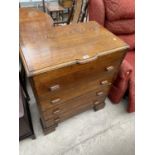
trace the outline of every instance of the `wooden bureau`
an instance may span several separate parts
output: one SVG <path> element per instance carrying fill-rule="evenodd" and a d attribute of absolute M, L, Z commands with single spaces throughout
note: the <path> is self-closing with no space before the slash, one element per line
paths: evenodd
<path fill-rule="evenodd" d="M 20 9 L 20 56 L 26 73 L 30 80 L 40 113 L 40 118 L 44 133 L 48 133 L 54 130 L 58 123 L 63 121 L 85 110 L 92 108 L 96 111 L 104 107 L 104 101 L 115 78 L 119 69 L 119 67 L 125 55 L 128 48 L 128 45 L 110 32 L 95 22 L 82 23 L 67 25 L 69 26 L 52 27 L 52 22 L 51 18 L 48 18 L 46 14 L 34 9 Z"/>

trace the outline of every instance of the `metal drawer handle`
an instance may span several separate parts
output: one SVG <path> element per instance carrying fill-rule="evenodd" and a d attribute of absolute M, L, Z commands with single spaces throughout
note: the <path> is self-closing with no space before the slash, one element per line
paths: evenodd
<path fill-rule="evenodd" d="M 97 96 L 101 96 L 105 93 L 101 91 L 99 92 L 97 92 Z"/>
<path fill-rule="evenodd" d="M 99 105 L 101 103 L 99 101 L 95 101 L 94 104 L 95 105 Z"/>
<path fill-rule="evenodd" d="M 58 85 L 51 86 L 50 89 L 52 91 L 54 91 L 60 89 L 60 85 L 56 84 Z"/>
<path fill-rule="evenodd" d="M 111 83 L 106 80 L 102 81 L 99 83 L 102 85 L 111 85 Z"/>
<path fill-rule="evenodd" d="M 106 66 L 106 71 L 110 71 L 114 70 L 114 66 L 108 66 L 107 68 Z"/>
<path fill-rule="evenodd" d="M 55 99 L 50 102 L 53 104 L 60 102 L 61 99 L 59 98 Z"/>
<path fill-rule="evenodd" d="M 53 120 L 57 123 L 60 121 L 60 118 L 58 117 Z"/>
<path fill-rule="evenodd" d="M 60 109 L 57 109 L 53 111 L 53 114 L 59 114 L 60 113 Z"/>

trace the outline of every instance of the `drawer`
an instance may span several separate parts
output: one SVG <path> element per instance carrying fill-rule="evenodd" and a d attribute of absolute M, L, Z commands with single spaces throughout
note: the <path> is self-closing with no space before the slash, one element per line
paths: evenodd
<path fill-rule="evenodd" d="M 51 126 L 56 125 L 61 122 L 66 120 L 67 119 L 68 119 L 80 113 L 93 108 L 94 106 L 93 104 L 87 103 L 88 104 L 84 104 L 71 110 L 70 112 L 62 114 L 63 115 L 55 116 L 53 117 L 48 120 L 43 121 L 46 128 L 50 127 Z M 100 100 L 100 105 L 103 104 L 104 104 L 104 99 Z"/>
<path fill-rule="evenodd" d="M 44 120 L 47 120 L 52 118 L 56 116 L 60 116 L 60 117 L 64 115 L 65 113 L 69 113 L 68 114 L 73 112 L 74 110 L 76 114 L 76 110 L 78 107 L 82 107 L 86 105 L 90 105 L 94 106 L 99 104 L 100 102 L 104 102 L 105 97 L 107 92 L 106 93 L 105 90 L 95 90 L 93 91 L 88 93 L 81 96 L 65 102 L 57 105 L 58 106 L 53 107 L 48 110 L 44 112 L 42 112 L 42 116 Z M 108 89 L 106 90 L 107 91 L 108 91 Z"/>
<path fill-rule="evenodd" d="M 92 90 L 92 97 L 94 94 L 96 98 L 96 92 L 102 91 L 105 96 L 106 96 L 110 88 L 110 83 L 106 80 L 97 80 L 99 81 L 91 82 L 93 86 L 91 91 L 89 87 L 86 86 L 88 85 L 83 85 L 81 88 L 76 91 L 76 95 L 75 92 L 73 95 L 73 93 L 69 93 L 64 96 L 65 98 L 65 100 L 61 94 L 60 95 L 59 93 L 60 97 L 58 96 L 57 98 L 53 98 L 53 96 L 50 96 L 52 97 L 44 100 L 39 100 L 38 103 L 40 107 L 41 112 L 42 111 L 46 111 L 50 109 L 51 108 L 55 108 L 60 107 L 64 105 L 65 102 L 67 106 L 67 104 L 68 99 L 69 100 L 73 100 L 72 99 L 74 100 L 73 96 L 75 95 L 77 96 L 75 97 L 81 96 L 81 92 L 85 92 L 86 93 L 82 93 L 82 95 L 83 97 L 83 94 L 87 94 L 88 92 L 88 95 Z M 89 95 L 89 96 L 91 100 L 91 95 Z M 95 90 L 97 91 L 94 91 Z"/>
<path fill-rule="evenodd" d="M 78 64 L 66 67 L 46 73 L 33 77 L 33 83 L 35 91 L 37 96 L 40 100 L 50 98 L 51 96 L 54 98 L 60 97 L 60 95 L 65 99 L 63 100 L 67 100 L 70 98 L 66 98 L 64 97 L 69 96 L 76 97 L 77 95 L 81 95 L 87 92 L 86 88 L 90 90 L 95 89 L 95 85 L 97 84 L 98 80 L 109 80 L 109 82 L 111 82 L 114 75 L 117 71 L 121 61 L 121 57 L 123 58 L 122 52 L 118 52 L 112 54 L 100 57 L 95 61 L 90 62 L 85 64 Z M 77 94 L 77 92 L 79 92 L 82 94 Z"/>
<path fill-rule="evenodd" d="M 61 122 L 65 121 L 65 120 L 70 118 L 80 113 L 92 108 L 94 106 L 87 104 L 89 105 L 85 105 L 81 107 L 77 107 L 79 108 L 75 109 L 76 111 L 76 114 L 75 111 L 71 111 L 73 112 L 67 114 L 67 113 L 60 117 L 59 116 L 48 120 L 43 122 L 45 123 L 44 124 L 46 128 L 50 127 L 54 125 L 56 125 Z"/>

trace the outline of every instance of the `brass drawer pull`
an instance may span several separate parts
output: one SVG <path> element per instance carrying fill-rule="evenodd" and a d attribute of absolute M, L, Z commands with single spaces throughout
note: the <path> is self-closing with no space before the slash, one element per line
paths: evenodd
<path fill-rule="evenodd" d="M 57 123 L 60 121 L 60 118 L 58 117 L 53 120 Z"/>
<path fill-rule="evenodd" d="M 95 105 L 99 105 L 101 103 L 99 101 L 95 101 L 94 104 Z"/>
<path fill-rule="evenodd" d="M 61 99 L 59 98 L 55 99 L 50 102 L 53 104 L 60 102 Z"/>
<path fill-rule="evenodd" d="M 99 83 L 102 85 L 111 85 L 111 83 L 106 80 L 104 80 Z"/>
<path fill-rule="evenodd" d="M 107 85 L 109 86 L 113 84 L 109 82 Z"/>
<path fill-rule="evenodd" d="M 58 85 L 51 86 L 50 89 L 52 91 L 54 91 L 60 89 L 60 85 L 56 84 Z"/>
<path fill-rule="evenodd" d="M 97 96 L 101 96 L 104 95 L 104 92 L 100 91 L 101 92 L 97 92 Z"/>
<path fill-rule="evenodd" d="M 53 114 L 59 114 L 60 113 L 60 109 L 57 109 L 53 111 Z"/>
<path fill-rule="evenodd" d="M 114 66 L 108 66 L 107 68 L 106 66 L 106 71 L 110 71 L 114 70 Z"/>

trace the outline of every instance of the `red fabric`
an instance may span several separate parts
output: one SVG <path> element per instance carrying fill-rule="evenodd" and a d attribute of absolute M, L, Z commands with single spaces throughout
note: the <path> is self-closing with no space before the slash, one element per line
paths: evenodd
<path fill-rule="evenodd" d="M 123 40 L 129 45 L 130 45 L 130 50 L 134 50 L 135 48 L 135 34 L 130 34 L 128 35 L 118 35 L 118 37 L 119 37 Z"/>
<path fill-rule="evenodd" d="M 126 55 L 124 60 L 123 61 L 121 65 L 120 70 L 116 79 L 111 88 L 109 95 L 110 100 L 114 103 L 119 103 L 124 95 L 128 87 L 129 87 L 129 100 L 128 107 L 127 111 L 130 112 L 134 112 L 135 110 L 135 65 L 135 55 L 134 51 L 129 51 Z"/>
<path fill-rule="evenodd" d="M 135 11 L 135 0 L 103 0 L 105 2 L 106 18 L 110 21 L 118 20 L 123 19 L 134 19 Z M 103 1 L 101 0 L 99 0 L 101 1 Z"/>
<path fill-rule="evenodd" d="M 129 85 L 129 100 L 128 105 L 129 103 L 127 111 L 130 112 L 134 112 L 135 110 L 135 71 L 134 69 L 130 76 Z"/>
<path fill-rule="evenodd" d="M 129 100 L 128 104 L 129 102 L 128 109 L 127 108 L 128 112 L 134 112 L 135 110 L 135 53 L 132 51 L 131 51 L 129 52 L 128 53 L 125 58 L 125 60 L 129 62 L 132 66 L 133 69 L 130 75 L 129 82 Z"/>
<path fill-rule="evenodd" d="M 135 52 L 134 51 L 130 51 L 128 52 L 127 53 L 124 59 L 127 61 L 129 62 L 127 63 L 130 63 L 133 69 L 135 66 Z"/>
<path fill-rule="evenodd" d="M 89 0 L 89 9 L 88 7 L 89 13 L 89 20 L 91 21 L 95 21 L 102 25 L 104 25 L 105 17 L 105 9 L 104 4 L 102 0 Z"/>
<path fill-rule="evenodd" d="M 106 21 L 105 23 L 105 27 L 110 31 L 116 34 L 129 34 L 134 33 L 135 29 L 135 20 L 133 19 L 128 19 L 124 20 L 110 21 Z"/>
<path fill-rule="evenodd" d="M 127 112 L 134 112 L 135 110 L 135 62 L 134 64 L 135 56 L 134 49 L 135 45 L 135 41 L 134 36 L 135 38 L 133 27 L 134 29 L 134 23 L 130 24 L 130 23 L 124 25 L 124 24 L 120 23 L 120 21 L 134 21 L 134 6 L 135 8 L 134 0 L 89 0 L 90 4 L 89 5 L 89 19 L 97 21 L 99 23 L 104 26 L 104 25 L 108 27 L 111 32 L 112 31 L 116 34 L 128 44 L 130 45 L 130 52 L 128 52 L 124 59 L 122 63 L 117 77 L 116 80 L 113 85 L 109 94 L 109 97 L 111 101 L 115 103 L 119 103 L 122 98 L 127 90 L 128 88 L 129 90 L 129 99 Z M 108 26 L 107 25 L 108 22 Z"/>
<path fill-rule="evenodd" d="M 110 100 L 114 103 L 119 103 L 124 95 L 127 89 L 128 85 L 129 78 L 132 71 L 132 66 L 124 59 L 122 63 L 117 77 L 111 88 L 109 95 Z"/>

